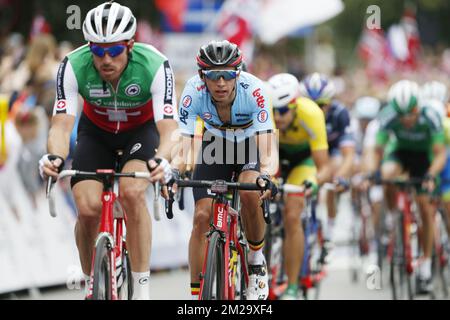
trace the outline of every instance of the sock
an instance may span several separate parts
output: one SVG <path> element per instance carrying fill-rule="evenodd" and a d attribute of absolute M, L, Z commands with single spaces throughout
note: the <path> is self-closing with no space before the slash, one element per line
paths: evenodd
<path fill-rule="evenodd" d="M 264 239 L 258 242 L 254 242 L 248 241 L 249 247 L 250 249 L 248 255 L 248 259 L 247 257 L 248 264 L 255 265 L 260 265 L 264 264 L 265 260 L 265 258 L 263 252 L 264 243 Z"/>
<path fill-rule="evenodd" d="M 83 278 L 85 282 L 85 296 L 87 297 L 89 292 L 90 282 L 90 276 L 83 273 Z"/>
<path fill-rule="evenodd" d="M 150 271 L 146 271 L 148 272 L 132 272 L 133 284 L 133 295 L 132 300 L 150 300 L 149 293 L 149 283 Z"/>
<path fill-rule="evenodd" d="M 420 265 L 420 277 L 423 279 L 430 279 L 431 277 L 431 258 L 424 258 Z"/>
<path fill-rule="evenodd" d="M 192 283 L 190 284 L 191 290 L 191 296 L 192 300 L 197 300 L 199 299 L 200 283 Z"/>

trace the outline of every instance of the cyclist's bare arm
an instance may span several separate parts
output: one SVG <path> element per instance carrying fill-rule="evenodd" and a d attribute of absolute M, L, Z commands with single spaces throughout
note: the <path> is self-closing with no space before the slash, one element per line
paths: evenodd
<path fill-rule="evenodd" d="M 180 142 L 177 146 L 175 156 L 172 161 L 172 166 L 177 169 L 181 172 L 185 172 L 187 170 L 192 170 L 194 166 L 194 159 L 195 152 L 194 139 L 189 136 L 183 135 L 180 140 Z"/>
<path fill-rule="evenodd" d="M 343 161 L 334 176 L 336 177 L 349 178 L 350 178 L 352 170 L 354 157 L 355 153 L 355 147 L 353 146 L 344 146 L 340 148 L 340 149 L 343 159 Z"/>
<path fill-rule="evenodd" d="M 75 120 L 75 116 L 66 114 L 57 114 L 53 116 L 51 123 L 51 127 L 49 131 L 47 147 L 49 154 L 55 155 L 65 159 L 67 158 L 69 151 L 70 141 L 70 137 L 74 124 Z M 56 177 L 58 173 L 57 167 L 52 165 L 46 165 L 44 168 L 44 173 L 48 176 L 52 176 Z M 60 163 L 58 159 L 54 162 L 58 167 Z"/>
<path fill-rule="evenodd" d="M 180 140 L 180 136 L 178 130 L 178 125 L 176 121 L 172 119 L 164 119 L 157 122 L 157 127 L 160 137 L 160 143 L 157 150 L 155 157 L 162 157 L 168 160 L 171 160 L 173 156 L 173 151 L 174 146 L 178 144 Z"/>
<path fill-rule="evenodd" d="M 276 142 L 274 133 L 270 132 L 271 133 L 263 133 L 256 136 L 256 141 L 260 158 L 260 172 L 268 174 L 272 176 L 276 174 L 278 170 L 279 162 L 278 148 Z"/>
<path fill-rule="evenodd" d="M 428 168 L 428 173 L 435 177 L 436 176 L 442 171 L 445 165 L 447 160 L 446 149 L 444 144 L 435 144 L 432 149 L 434 157 L 429 169 Z"/>
<path fill-rule="evenodd" d="M 323 183 L 328 182 L 331 180 L 332 173 L 332 169 L 329 162 L 329 154 L 328 149 L 323 149 L 325 150 L 316 150 L 312 151 L 312 157 L 315 165 L 317 169 L 317 179 L 318 185 L 322 185 Z"/>

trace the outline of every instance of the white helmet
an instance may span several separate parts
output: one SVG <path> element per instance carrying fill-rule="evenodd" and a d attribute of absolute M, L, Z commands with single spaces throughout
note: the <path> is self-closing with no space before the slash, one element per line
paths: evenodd
<path fill-rule="evenodd" d="M 277 108 L 286 106 L 290 103 L 300 95 L 299 88 L 299 83 L 297 79 L 294 75 L 287 73 L 282 73 L 272 76 L 268 81 L 268 85 L 271 91 L 273 108 Z"/>
<path fill-rule="evenodd" d="M 431 100 L 427 100 L 426 104 L 425 104 L 421 107 L 427 107 L 433 109 L 439 116 L 441 120 L 445 119 L 447 115 L 445 105 L 440 101 L 436 99 L 429 99 Z"/>
<path fill-rule="evenodd" d="M 333 82 L 326 76 L 322 74 L 316 72 L 306 77 L 300 84 L 300 91 L 302 96 L 309 98 L 314 101 L 318 104 L 329 104 L 337 92 Z"/>
<path fill-rule="evenodd" d="M 361 119 L 368 119 L 370 120 L 376 118 L 377 115 L 381 107 L 381 104 L 379 100 L 373 97 L 368 96 L 364 96 L 357 99 L 354 105 L 354 110 L 356 118 Z"/>
<path fill-rule="evenodd" d="M 416 82 L 408 80 L 400 80 L 391 87 L 388 94 L 388 100 L 398 114 L 407 114 L 411 112 L 418 104 L 419 92 L 420 94 L 419 87 Z"/>
<path fill-rule="evenodd" d="M 86 41 L 100 43 L 108 43 L 128 40 L 134 37 L 136 30 L 136 20 L 129 8 L 113 2 L 106 2 L 89 11 L 86 16 L 83 26 L 83 33 Z"/>
<path fill-rule="evenodd" d="M 429 81 L 431 82 L 427 82 L 422 86 L 421 91 L 421 100 L 425 101 L 430 100 L 437 100 L 445 104 L 447 103 L 448 99 L 448 94 L 446 85 L 441 82 L 437 81 Z"/>

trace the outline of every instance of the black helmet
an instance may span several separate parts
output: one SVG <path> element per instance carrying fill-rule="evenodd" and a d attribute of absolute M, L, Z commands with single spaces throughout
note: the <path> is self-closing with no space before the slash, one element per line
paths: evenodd
<path fill-rule="evenodd" d="M 197 56 L 197 63 L 200 69 L 205 69 L 220 66 L 226 66 L 231 67 L 240 68 L 242 64 L 242 55 L 237 45 L 226 40 L 221 41 L 212 41 L 206 45 L 204 45 L 201 47 Z"/>

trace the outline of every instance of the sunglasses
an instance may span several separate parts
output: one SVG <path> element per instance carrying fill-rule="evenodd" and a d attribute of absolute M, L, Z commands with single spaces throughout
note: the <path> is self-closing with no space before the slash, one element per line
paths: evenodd
<path fill-rule="evenodd" d="M 288 106 L 285 106 L 277 108 L 273 108 L 273 110 L 274 112 L 280 114 L 278 115 L 283 115 L 287 113 L 291 108 L 287 105 Z"/>
<path fill-rule="evenodd" d="M 124 44 L 120 44 L 106 47 L 98 45 L 92 44 L 91 43 L 90 48 L 91 52 L 95 55 L 99 57 L 104 57 L 106 53 L 112 58 L 113 58 L 121 54 L 127 47 L 128 46 Z"/>
<path fill-rule="evenodd" d="M 234 79 L 238 76 L 239 72 L 238 70 L 202 70 L 202 73 L 207 79 L 216 81 L 222 78 L 227 81 L 230 80 Z"/>

